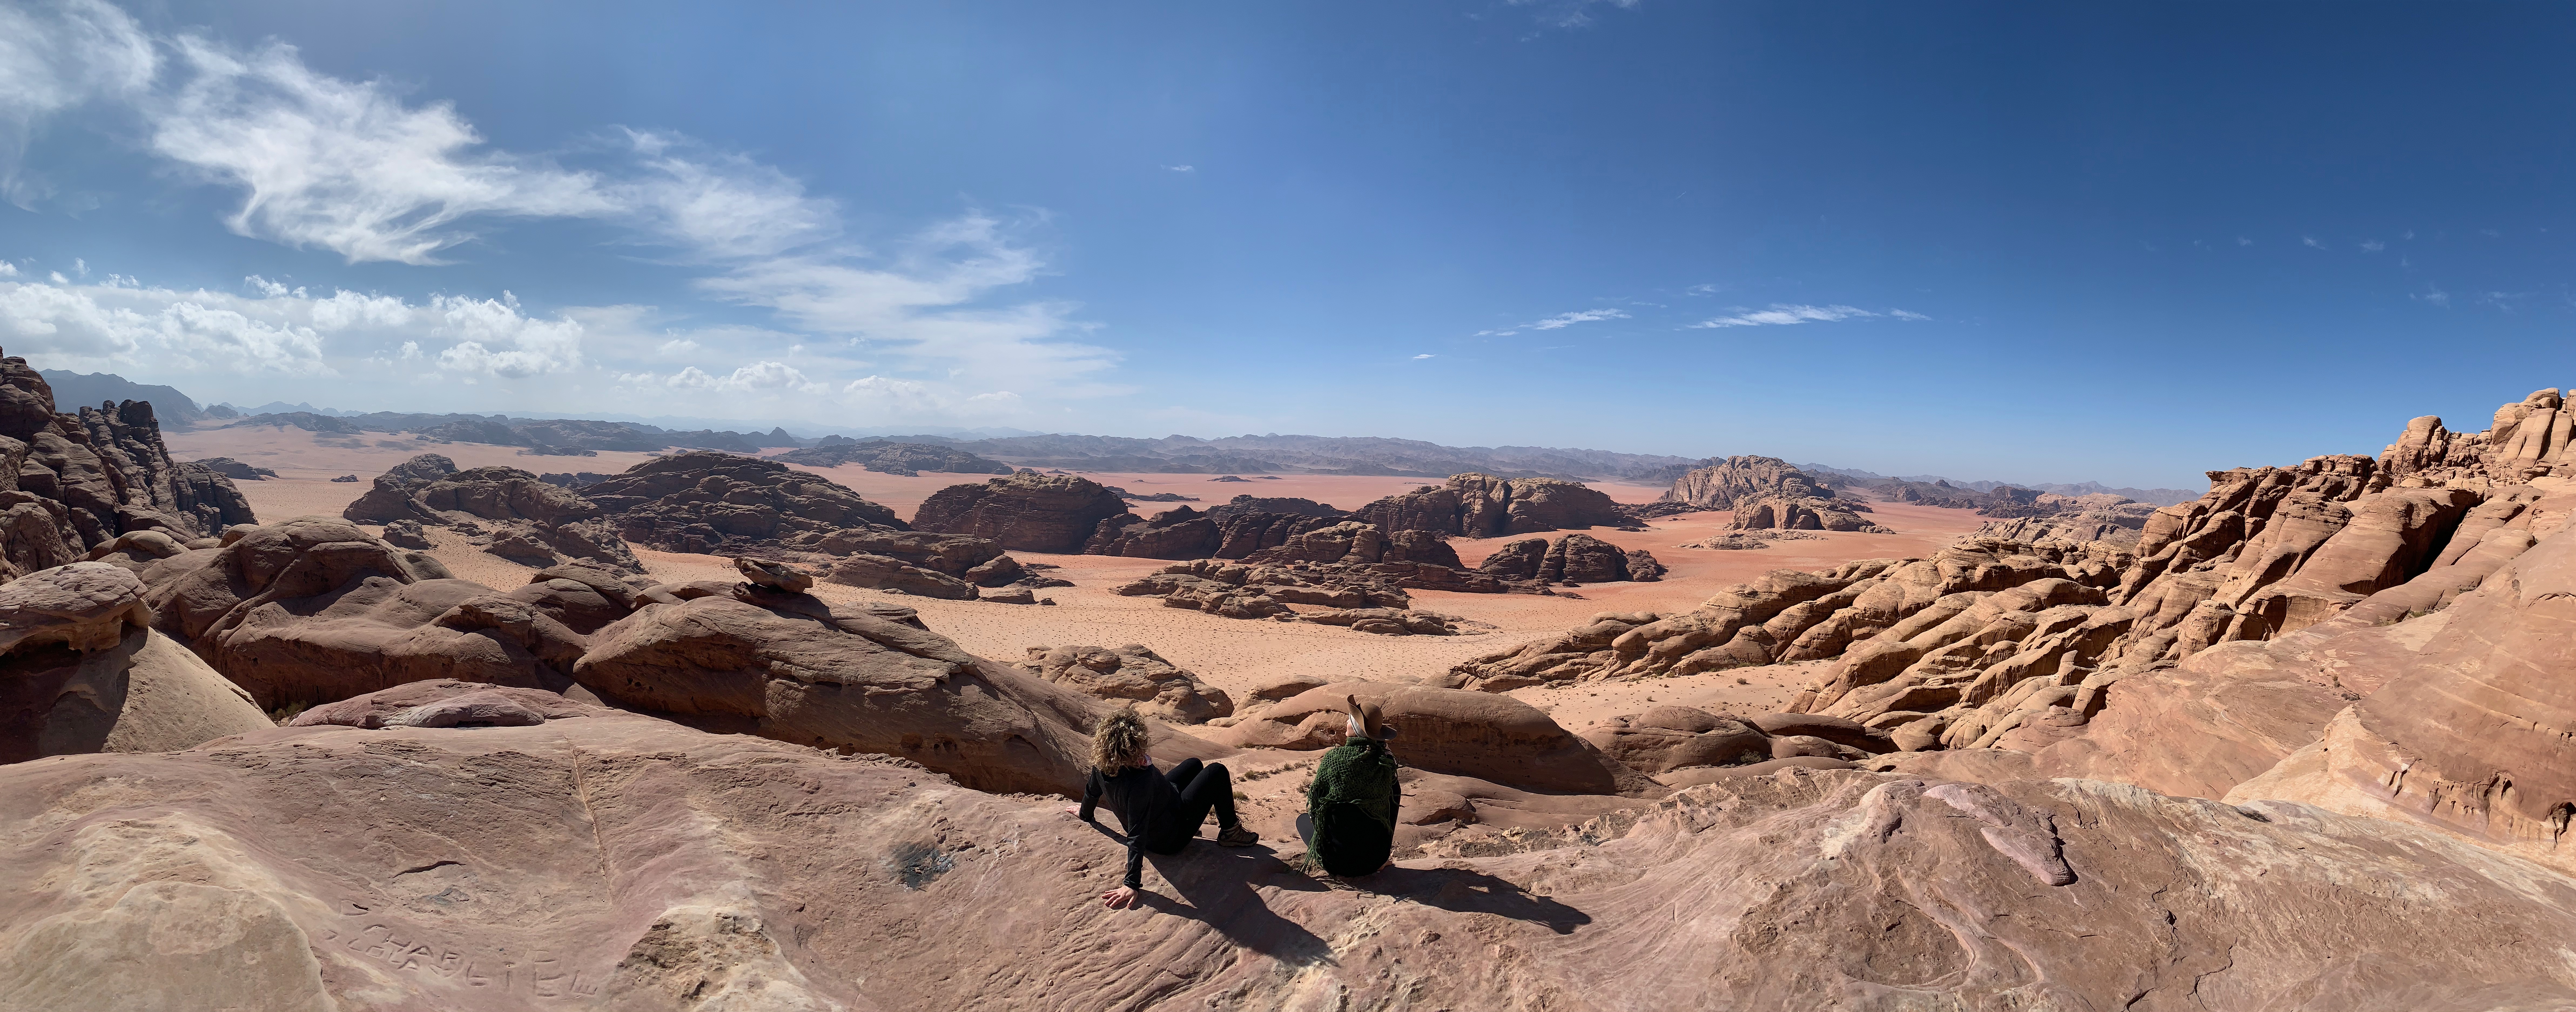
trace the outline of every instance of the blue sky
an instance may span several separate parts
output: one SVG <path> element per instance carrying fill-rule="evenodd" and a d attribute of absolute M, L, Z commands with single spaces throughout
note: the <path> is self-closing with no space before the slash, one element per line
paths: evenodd
<path fill-rule="evenodd" d="M 1762 453 L 1897 473 L 2193 487 L 2204 469 L 2379 449 L 2418 413 L 2475 430 L 2499 401 L 2571 382 L 2568 178 L 2576 11 L 2547 5 L 1462 2 L 1248 4 L 28 3 L 0 0 L 0 345 L 45 367 L 105 370 L 240 404 L 280 399 L 354 408 L 678 415 L 860 426 L 984 426 L 1131 435 L 1297 432 L 1694 454 Z"/>

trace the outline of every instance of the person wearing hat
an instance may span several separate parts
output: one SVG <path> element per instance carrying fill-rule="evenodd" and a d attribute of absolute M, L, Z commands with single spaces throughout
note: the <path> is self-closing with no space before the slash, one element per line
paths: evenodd
<path fill-rule="evenodd" d="M 1348 695 L 1347 742 L 1326 752 L 1308 789 L 1308 812 L 1297 817 L 1297 831 L 1307 844 L 1309 858 L 1329 874 L 1345 877 L 1368 875 L 1384 867 L 1390 858 L 1400 802 L 1396 761 L 1385 745 L 1397 730 L 1384 724 L 1379 708 Z"/>

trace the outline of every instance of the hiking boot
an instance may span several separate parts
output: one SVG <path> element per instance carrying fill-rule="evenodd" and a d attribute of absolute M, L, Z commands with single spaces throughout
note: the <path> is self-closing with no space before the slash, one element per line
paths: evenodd
<path fill-rule="evenodd" d="M 1240 826 L 1221 829 L 1214 840 L 1219 846 L 1234 847 L 1247 847 L 1259 843 L 1259 837 L 1251 831 Z"/>

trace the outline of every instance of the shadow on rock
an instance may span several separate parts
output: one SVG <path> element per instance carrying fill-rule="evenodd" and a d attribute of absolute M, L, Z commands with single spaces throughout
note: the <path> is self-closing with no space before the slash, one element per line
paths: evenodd
<path fill-rule="evenodd" d="M 1147 853 L 1147 861 L 1180 899 L 1149 890 L 1138 891 L 1142 906 L 1207 925 L 1233 944 L 1260 952 L 1286 965 L 1304 967 L 1337 962 L 1328 943 L 1299 924 L 1274 912 L 1260 892 L 1264 887 L 1292 892 L 1325 892 L 1329 887 L 1289 867 L 1267 845 L 1237 849 L 1220 848 L 1202 837 L 1172 856 Z M 1094 828 L 1123 848 L 1126 836 L 1097 823 Z"/>
<path fill-rule="evenodd" d="M 1563 935 L 1592 922 L 1592 917 L 1577 909 L 1544 896 L 1532 895 L 1506 879 L 1465 868 L 1416 869 L 1395 866 L 1351 882 L 1363 889 L 1456 913 L 1485 913 L 1544 925 L 1557 934 Z"/>

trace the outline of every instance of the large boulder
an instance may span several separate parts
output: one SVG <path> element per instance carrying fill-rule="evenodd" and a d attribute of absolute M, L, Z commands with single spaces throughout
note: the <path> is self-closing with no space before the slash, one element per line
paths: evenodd
<path fill-rule="evenodd" d="M 920 625 L 909 609 L 829 605 L 807 594 L 783 594 L 739 584 L 727 590 L 647 606 L 597 632 L 573 671 L 574 678 L 606 700 L 706 724 L 844 752 L 888 754 L 910 758 L 982 790 L 1065 793 L 1077 789 L 1088 767 L 1089 729 L 1102 707 L 1088 696 L 971 655 Z M 1218 753 L 1175 737 L 1173 756 Z"/>
<path fill-rule="evenodd" d="M 1476 473 L 1454 475 L 1441 485 L 1427 486 L 1373 502 L 1353 512 L 1353 517 L 1388 531 L 1414 530 L 1478 538 L 1600 526 L 1622 527 L 1627 521 L 1607 495 L 1575 482 L 1548 478 L 1502 478 Z"/>
<path fill-rule="evenodd" d="M 129 570 L 99 562 L 81 562 L 35 573 L 0 586 L 0 763 L 20 762 L 44 756 L 94 752 L 167 751 L 188 748 L 212 739 L 273 726 L 246 694 L 173 641 L 150 630 L 150 612 L 143 602 L 144 586 Z"/>
<path fill-rule="evenodd" d="M 892 591 L 940 599 L 973 600 L 978 596 L 975 585 L 940 572 L 915 566 L 895 558 L 858 552 L 836 560 L 824 578 L 827 582 L 862 588 Z"/>
<path fill-rule="evenodd" d="M 1527 790 L 1585 794 L 1654 793 L 1658 787 L 1556 724 L 1546 713 L 1510 697 L 1468 691 L 1362 682 L 1341 682 L 1313 689 L 1279 702 L 1225 728 L 1209 730 L 1203 736 L 1222 745 L 1311 750 L 1340 744 L 1345 737 L 1348 696 L 1379 707 L 1383 719 L 1399 733 L 1389 746 L 1406 766 L 1469 777 Z"/>
<path fill-rule="evenodd" d="M 1772 737 L 1756 726 L 1741 720 L 1688 707 L 1660 706 L 1638 714 L 1610 718 L 1584 731 L 1582 737 L 1607 757 L 1643 774 L 1658 776 L 1687 768 L 1745 766 L 1772 760 Z"/>
<path fill-rule="evenodd" d="M 814 474 L 769 461 L 713 451 L 687 451 L 647 461 L 607 479 L 582 487 L 581 495 L 600 506 L 627 541 L 667 552 L 714 553 L 775 546 L 799 535 L 820 534 L 875 525 L 901 530 L 909 528 L 891 510 Z"/>
<path fill-rule="evenodd" d="M 1045 681 L 1063 685 L 1104 700 L 1133 703 L 1140 712 L 1175 723 L 1197 724 L 1234 714 L 1231 696 L 1138 643 L 1111 648 L 1077 645 L 1027 648 L 1027 658 L 1017 666 Z"/>
<path fill-rule="evenodd" d="M 1047 475 L 1024 470 L 979 484 L 952 485 L 933 494 L 916 511 L 913 526 L 926 531 L 971 535 L 991 539 L 1009 550 L 1070 554 L 1081 552 L 1103 521 L 1127 513 L 1124 499 L 1095 482 L 1072 475 Z"/>

